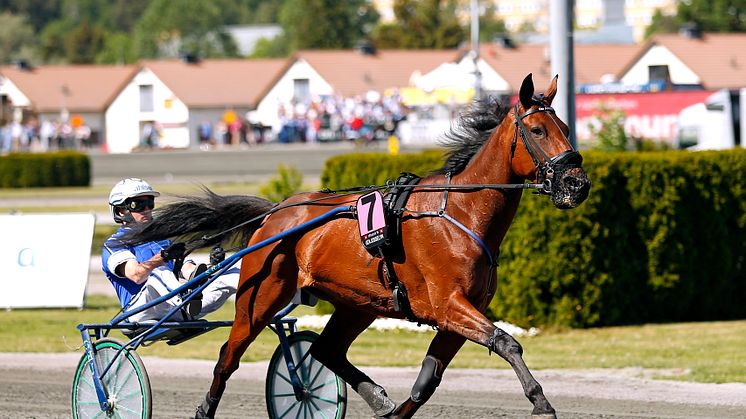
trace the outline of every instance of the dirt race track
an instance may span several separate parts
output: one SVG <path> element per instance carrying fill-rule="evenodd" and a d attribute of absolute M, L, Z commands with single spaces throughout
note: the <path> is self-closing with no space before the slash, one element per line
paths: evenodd
<path fill-rule="evenodd" d="M 705 384 L 652 380 L 643 377 L 651 371 L 627 370 L 545 371 L 535 373 L 561 418 L 746 418 L 746 384 Z M 75 367 L 80 356 L 81 352 L 61 354 L 0 354 L 0 418 L 70 418 L 70 388 Z M 438 391 L 417 416 L 423 418 L 525 418 L 530 416 L 530 405 L 521 392 L 519 384 L 513 372 L 508 370 L 455 370 L 448 370 Z M 209 387 L 213 361 L 191 361 L 144 358 L 153 389 L 153 417 L 158 418 L 191 418 L 195 407 Z M 265 362 L 243 364 L 230 381 L 218 413 L 217 418 L 266 418 L 264 396 Z M 375 380 L 386 387 L 395 400 L 400 401 L 408 394 L 417 374 L 416 368 L 383 368 L 369 367 L 364 370 Z M 371 418 L 371 412 L 357 395 L 348 389 L 348 418 Z"/>

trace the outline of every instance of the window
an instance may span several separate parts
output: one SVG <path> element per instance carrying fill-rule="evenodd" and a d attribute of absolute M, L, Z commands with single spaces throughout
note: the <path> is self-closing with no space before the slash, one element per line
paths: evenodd
<path fill-rule="evenodd" d="M 648 67 L 649 78 L 649 82 L 661 82 L 670 83 L 670 77 L 668 65 L 653 65 Z"/>
<path fill-rule="evenodd" d="M 140 109 L 141 112 L 153 112 L 154 110 L 153 85 L 139 85 Z"/>
<path fill-rule="evenodd" d="M 294 96 L 295 100 L 299 103 L 305 103 L 310 102 L 310 88 L 308 79 L 294 79 Z"/>

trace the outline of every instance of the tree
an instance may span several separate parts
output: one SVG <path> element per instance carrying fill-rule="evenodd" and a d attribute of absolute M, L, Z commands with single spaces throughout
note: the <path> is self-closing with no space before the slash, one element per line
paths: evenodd
<path fill-rule="evenodd" d="M 653 20 L 646 31 L 646 35 L 651 35 L 655 33 L 663 33 L 675 31 L 687 24 L 694 24 L 701 30 L 705 32 L 746 32 L 746 0 L 689 0 L 679 2 L 676 14 L 672 20 L 666 19 L 661 15 L 658 19 L 654 14 Z"/>
<path fill-rule="evenodd" d="M 0 0 L 0 11 L 9 12 L 14 15 L 25 16 L 29 24 L 32 26 L 35 33 L 40 33 L 48 23 L 57 19 L 61 16 L 61 0 Z"/>
<path fill-rule="evenodd" d="M 131 36 L 127 33 L 121 32 L 110 33 L 106 38 L 102 48 L 95 57 L 96 64 L 130 64 L 137 61 L 137 56 L 135 50 L 135 46 Z"/>
<path fill-rule="evenodd" d="M 379 25 L 374 31 L 373 39 L 377 47 L 384 48 L 423 49 L 434 48 L 439 49 L 454 48 L 460 45 L 465 39 L 466 33 L 459 23 L 455 13 L 457 5 L 455 1 L 425 0 L 421 1 L 411 0 L 395 0 L 393 9 L 396 17 L 396 23 Z"/>
<path fill-rule="evenodd" d="M 485 8 L 485 12 L 479 17 L 479 36 L 480 42 L 491 41 L 496 35 L 509 33 L 504 22 L 497 14 L 497 8 L 494 4 L 490 4 Z"/>
<path fill-rule="evenodd" d="M 271 39 L 263 38 L 259 39 L 256 44 L 254 50 L 251 55 L 251 58 L 279 58 L 288 56 L 290 52 L 289 49 L 289 42 L 285 34 L 281 34 Z"/>
<path fill-rule="evenodd" d="M 358 41 L 366 38 L 368 33 L 380 17 L 368 0 L 286 0 L 280 11 L 279 21 L 286 35 L 290 51 L 301 49 L 342 49 L 354 47 Z"/>
<path fill-rule="evenodd" d="M 675 33 L 679 30 L 679 25 L 677 21 L 675 16 L 663 15 L 659 8 L 657 9 L 654 14 L 652 18 L 651 23 L 646 29 L 645 34 L 646 39 L 656 33 Z"/>
<path fill-rule="evenodd" d="M 677 20 L 681 23 L 693 22 L 702 30 L 706 32 L 746 32 L 746 0 L 690 0 L 680 2 L 677 9 Z"/>
<path fill-rule="evenodd" d="M 143 58 L 174 57 L 182 53 L 187 53 L 203 57 L 237 56 L 238 52 L 237 48 L 232 39 L 223 29 L 223 18 L 217 3 L 206 1 L 176 0 L 153 0 L 149 5 L 136 25 L 136 44 L 139 56 Z"/>
<path fill-rule="evenodd" d="M 50 63 L 64 61 L 65 41 L 65 36 L 73 29 L 73 25 L 69 21 L 61 20 L 56 20 L 46 25 L 40 36 L 40 44 L 39 48 L 42 58 L 45 63 Z"/>
<path fill-rule="evenodd" d="M 607 105 L 603 105 L 594 113 L 598 121 L 598 125 L 592 124 L 588 125 L 592 138 L 596 138 L 595 149 L 603 151 L 626 151 L 629 147 L 629 140 L 624 128 L 626 116 L 624 112 L 620 110 L 612 110 Z"/>
<path fill-rule="evenodd" d="M 105 41 L 106 35 L 104 30 L 97 26 L 93 26 L 89 23 L 88 19 L 84 19 L 81 24 L 65 37 L 64 45 L 66 61 L 72 64 L 89 64 L 94 62 L 94 59 L 103 46 Z"/>
<path fill-rule="evenodd" d="M 18 60 L 34 61 L 38 58 L 34 46 L 36 43 L 36 38 L 32 27 L 23 16 L 15 15 L 5 12 L 0 14 L 0 63 L 6 64 Z"/>

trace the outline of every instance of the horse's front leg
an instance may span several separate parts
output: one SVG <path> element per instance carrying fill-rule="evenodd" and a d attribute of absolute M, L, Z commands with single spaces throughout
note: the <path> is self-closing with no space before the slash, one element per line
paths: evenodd
<path fill-rule="evenodd" d="M 552 418 L 556 417 L 554 409 L 544 395 L 542 387 L 533 376 L 523 360 L 523 350 L 521 346 L 511 335 L 496 327 L 463 296 L 453 296 L 449 300 L 446 318 L 443 328 L 459 334 L 472 341 L 488 348 L 491 352 L 495 352 L 509 363 L 517 375 L 526 396 L 533 405 L 532 416 L 537 417 L 547 417 Z"/>
<path fill-rule="evenodd" d="M 413 387 L 409 398 L 396 409 L 390 417 L 395 418 L 411 418 L 421 406 L 425 404 L 433 394 L 440 383 L 444 372 L 450 362 L 463 345 L 466 339 L 462 336 L 457 334 L 447 332 L 439 331 L 431 342 L 426 356 L 422 363 L 422 367 Z"/>

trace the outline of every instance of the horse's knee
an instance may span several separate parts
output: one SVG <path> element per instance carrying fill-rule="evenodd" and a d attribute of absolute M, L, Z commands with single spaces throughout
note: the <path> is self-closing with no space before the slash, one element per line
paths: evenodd
<path fill-rule="evenodd" d="M 488 341 L 488 349 L 492 352 L 494 352 L 504 358 L 515 356 L 521 357 L 523 354 L 523 349 L 519 342 L 510 335 L 497 327 Z"/>
<path fill-rule="evenodd" d="M 423 361 L 422 366 L 411 392 L 411 398 L 415 403 L 424 404 L 432 395 L 441 382 L 443 369 L 441 363 L 434 357 L 428 354 Z"/>

